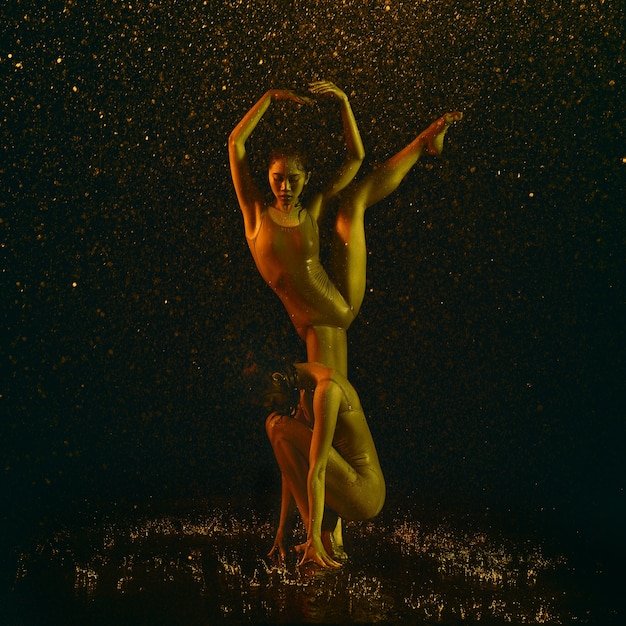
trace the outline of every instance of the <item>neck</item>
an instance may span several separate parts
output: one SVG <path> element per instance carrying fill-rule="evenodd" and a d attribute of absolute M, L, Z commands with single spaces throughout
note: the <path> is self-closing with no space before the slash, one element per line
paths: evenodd
<path fill-rule="evenodd" d="M 299 200 L 294 203 L 287 204 L 277 201 L 273 206 L 274 209 L 283 213 L 288 214 L 293 211 L 297 211 L 301 209 L 301 204 Z"/>

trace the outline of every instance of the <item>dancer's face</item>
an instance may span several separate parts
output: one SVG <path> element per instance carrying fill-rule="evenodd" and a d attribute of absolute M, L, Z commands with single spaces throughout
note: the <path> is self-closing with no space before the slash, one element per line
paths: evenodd
<path fill-rule="evenodd" d="M 277 200 L 276 207 L 284 210 L 288 210 L 293 206 L 297 205 L 304 188 L 308 181 L 309 175 L 303 168 L 298 159 L 293 157 L 280 157 L 273 161 L 269 169 L 269 180 L 272 191 Z"/>

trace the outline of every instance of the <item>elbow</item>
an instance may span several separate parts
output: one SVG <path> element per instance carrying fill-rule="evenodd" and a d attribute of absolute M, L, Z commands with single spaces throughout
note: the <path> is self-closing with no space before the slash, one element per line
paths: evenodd
<path fill-rule="evenodd" d="M 365 159 L 365 151 L 356 151 L 355 153 L 351 154 L 351 158 L 349 160 L 347 169 L 353 173 L 353 177 L 358 172 L 363 163 Z"/>
<path fill-rule="evenodd" d="M 353 167 L 359 168 L 362 164 L 365 159 L 366 154 L 364 148 L 361 144 L 360 146 L 354 146 L 350 151 L 350 160 Z"/>
<path fill-rule="evenodd" d="M 228 139 L 228 152 L 231 159 L 241 159 L 244 154 L 245 156 L 245 145 L 234 130 L 230 135 Z"/>
<path fill-rule="evenodd" d="M 311 467 L 309 474 L 309 484 L 313 490 L 317 490 L 324 487 L 325 483 L 326 467 L 324 466 L 317 465 Z"/>
<path fill-rule="evenodd" d="M 313 468 L 309 476 L 309 488 L 312 493 L 317 493 L 323 496 L 326 486 L 326 470 L 325 466 L 320 468 Z"/>

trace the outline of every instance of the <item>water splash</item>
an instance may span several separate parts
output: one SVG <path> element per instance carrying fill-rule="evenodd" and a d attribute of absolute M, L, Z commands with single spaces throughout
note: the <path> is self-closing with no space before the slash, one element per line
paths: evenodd
<path fill-rule="evenodd" d="M 215 621 L 264 621 L 283 620 L 350 623 L 366 621 L 460 622 L 561 624 L 573 617 L 589 624 L 590 605 L 574 606 L 559 586 L 572 584 L 576 572 L 563 555 L 547 556 L 539 543 L 528 540 L 515 540 L 478 529 L 461 529 L 451 521 L 429 526 L 408 516 L 399 516 L 387 525 L 381 521 L 346 524 L 350 561 L 336 573 L 297 567 L 294 554 L 281 565 L 264 557 L 273 540 L 273 524 L 249 512 L 245 516 L 219 509 L 203 515 L 148 517 L 55 533 L 19 555 L 15 569 L 12 598 L 19 603 L 56 576 L 57 597 L 64 597 L 73 615 L 84 619 L 95 612 L 101 615 L 113 610 L 131 613 L 139 605 L 146 614 L 160 615 L 167 605 L 175 624 L 192 614 L 191 622 L 209 618 Z"/>

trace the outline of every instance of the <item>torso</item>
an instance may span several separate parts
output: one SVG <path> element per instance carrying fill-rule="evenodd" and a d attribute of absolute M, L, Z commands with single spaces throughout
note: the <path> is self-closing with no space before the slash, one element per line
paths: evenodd
<path fill-rule="evenodd" d="M 333 446 L 342 457 L 358 472 L 361 467 L 379 466 L 379 462 L 372 437 L 362 408 L 357 393 L 350 393 L 351 387 L 347 387 L 342 376 L 336 374 L 330 379 L 341 388 L 344 396 L 344 400 L 339 411 L 333 442 Z"/>
<path fill-rule="evenodd" d="M 320 364 L 307 363 L 296 366 L 303 377 L 309 375 L 316 385 L 324 381 L 330 381 L 340 388 L 343 396 L 338 413 L 333 440 L 333 446 L 340 455 L 357 471 L 367 468 L 380 472 L 380 464 L 368 424 L 357 393 L 347 379 L 337 371 Z M 312 413 L 313 409 L 312 403 L 308 410 Z M 312 395 L 307 399 L 312 402 Z"/>
<path fill-rule="evenodd" d="M 347 329 L 353 319 L 352 311 L 327 274 L 319 259 L 319 235 L 316 221 L 305 209 L 301 210 L 297 224 L 294 219 L 280 225 L 273 217 L 269 208 L 262 213 L 259 227 L 254 237 L 247 240 L 258 270 L 267 283 L 277 294 L 283 303 L 294 325 L 298 329 L 319 325 L 330 326 Z"/>

